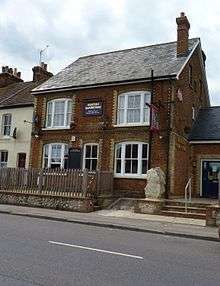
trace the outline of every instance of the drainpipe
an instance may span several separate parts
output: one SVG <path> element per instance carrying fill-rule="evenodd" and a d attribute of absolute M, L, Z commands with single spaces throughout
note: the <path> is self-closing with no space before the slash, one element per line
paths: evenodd
<path fill-rule="evenodd" d="M 172 158 L 170 161 L 170 151 L 171 133 L 173 125 L 174 111 L 174 107 L 175 93 L 174 84 L 173 86 L 172 81 L 170 78 L 171 93 L 168 98 L 167 105 L 167 111 L 168 115 L 167 124 L 168 128 L 167 126 L 167 163 L 166 170 L 167 168 L 166 175 L 166 188 L 165 197 L 167 200 L 169 196 L 170 180 L 170 165 Z"/>
<path fill-rule="evenodd" d="M 151 107 L 150 110 L 150 121 L 149 138 L 149 147 L 148 164 L 148 169 L 152 168 L 151 167 L 151 160 L 152 154 L 151 156 L 152 145 L 153 135 L 150 129 L 151 129 L 152 111 Z M 153 104 L 154 94 L 154 72 L 152 68 L 151 71 L 151 93 L 150 104 Z"/>

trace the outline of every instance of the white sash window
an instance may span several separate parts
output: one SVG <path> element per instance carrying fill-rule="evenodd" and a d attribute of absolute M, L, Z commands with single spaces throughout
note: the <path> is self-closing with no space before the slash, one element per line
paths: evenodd
<path fill-rule="evenodd" d="M 143 177 L 146 175 L 148 164 L 148 145 L 147 143 L 137 142 L 121 142 L 123 143 L 116 144 L 115 155 L 115 176 L 118 177 L 130 177 L 135 178 Z"/>
<path fill-rule="evenodd" d="M 67 128 L 70 126 L 72 111 L 72 100 L 68 99 L 54 99 L 56 100 L 49 101 L 47 104 L 47 108 L 46 127 L 49 128 Z"/>
<path fill-rule="evenodd" d="M 146 125 L 149 125 L 150 121 L 150 112 L 149 108 L 146 103 L 150 104 L 150 99 L 151 95 L 150 92 L 140 91 L 134 91 L 136 92 L 131 92 L 120 94 L 118 97 L 117 123 L 117 125 L 122 126 Z"/>

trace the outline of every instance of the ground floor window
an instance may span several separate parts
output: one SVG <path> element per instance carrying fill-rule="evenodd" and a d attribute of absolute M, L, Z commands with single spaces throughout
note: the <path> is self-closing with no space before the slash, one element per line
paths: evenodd
<path fill-rule="evenodd" d="M 89 143 L 84 145 L 83 160 L 83 168 L 85 168 L 89 170 L 89 171 L 93 171 L 97 169 L 98 155 L 98 144 L 94 143 Z"/>
<path fill-rule="evenodd" d="M 121 142 L 123 143 L 116 144 L 115 153 L 115 176 L 136 177 L 141 177 L 145 175 L 147 171 L 148 161 L 148 144 L 141 142 Z"/>
<path fill-rule="evenodd" d="M 3 150 L 1 151 L 0 152 L 0 167 L 2 168 L 3 167 L 7 167 L 8 159 L 8 151 Z"/>
<path fill-rule="evenodd" d="M 66 162 L 64 161 L 68 160 L 68 146 L 67 144 L 59 143 L 51 143 L 53 144 L 48 144 L 44 145 L 43 167 L 46 168 L 64 168 L 66 164 Z"/>

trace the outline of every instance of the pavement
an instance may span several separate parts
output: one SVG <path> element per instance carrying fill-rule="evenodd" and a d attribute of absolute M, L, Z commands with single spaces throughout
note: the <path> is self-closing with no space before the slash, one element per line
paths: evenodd
<path fill-rule="evenodd" d="M 206 227 L 204 220 L 161 216 L 157 215 L 137 214 L 127 211 L 102 210 L 90 213 L 81 213 L 49 209 L 18 206 L 0 204 L 0 213 L 14 215 L 24 216 L 65 222 L 79 224 L 109 228 L 151 233 L 173 236 L 190 238 L 204 240 L 219 241 L 217 227 Z"/>

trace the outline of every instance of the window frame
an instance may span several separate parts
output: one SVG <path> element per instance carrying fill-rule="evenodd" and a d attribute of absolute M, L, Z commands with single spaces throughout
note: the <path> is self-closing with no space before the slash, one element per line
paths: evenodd
<path fill-rule="evenodd" d="M 45 169 L 51 169 L 51 165 L 52 151 L 52 146 L 57 145 L 61 145 L 61 156 L 60 169 L 63 169 L 65 166 L 65 148 L 69 148 L 69 145 L 67 143 L 63 143 L 58 142 L 54 143 L 49 143 L 44 145 L 43 148 L 43 153 L 42 168 Z M 45 166 L 45 162 L 46 156 L 45 158 L 46 148 L 48 145 L 48 153 L 47 162 L 47 166 Z"/>
<path fill-rule="evenodd" d="M 0 168 L 7 168 L 8 162 L 8 150 L 0 150 Z M 1 160 L 2 158 L 2 153 L 6 153 L 7 155 L 7 161 L 3 161 Z M 2 166 L 2 162 L 3 163 L 7 164 L 4 166 Z"/>
<path fill-rule="evenodd" d="M 72 112 L 72 107 L 73 103 L 72 99 L 68 98 L 57 98 L 59 99 L 54 99 L 47 102 L 46 111 L 46 120 L 45 129 L 69 129 L 70 127 Z M 56 102 L 62 102 L 60 101 L 64 101 L 64 124 L 59 126 L 60 125 L 54 125 L 55 110 L 55 106 Z M 50 118 L 51 122 L 49 126 L 48 124 L 48 118 L 49 112 L 48 114 L 49 108 L 49 104 L 51 104 L 51 114 L 50 112 L 51 120 Z M 71 112 L 68 112 L 68 106 L 70 102 L 71 104 Z M 69 125 L 68 122 L 68 116 L 70 116 Z"/>
<path fill-rule="evenodd" d="M 114 177 L 117 178 L 129 178 L 146 179 L 146 174 L 142 174 L 142 161 L 145 160 L 147 161 L 147 169 L 148 171 L 149 161 L 149 144 L 148 142 L 136 141 L 122 141 L 124 142 L 119 142 L 115 144 L 114 161 Z M 125 158 L 126 160 L 125 153 L 126 145 L 134 145 L 132 144 L 137 144 L 138 146 L 138 156 L 137 161 L 138 159 L 138 163 L 137 170 L 138 168 L 138 173 L 125 173 Z M 116 172 L 117 164 L 117 147 L 118 145 L 122 145 L 121 156 L 121 172 L 119 173 Z M 146 145 L 147 147 L 147 158 L 143 158 L 142 155 L 143 145 Z M 140 147 L 141 145 L 141 149 Z"/>
<path fill-rule="evenodd" d="M 86 159 L 94 160 L 95 159 L 97 160 L 96 169 L 97 170 L 92 170 L 88 169 L 88 171 L 93 172 L 97 171 L 98 169 L 99 152 L 99 144 L 97 143 L 85 143 L 83 147 L 83 169 L 85 169 L 86 161 Z M 97 146 L 97 158 L 90 157 L 86 157 L 86 146 Z M 90 166 L 91 168 L 91 164 L 90 162 Z"/>
<path fill-rule="evenodd" d="M 10 113 L 6 113 L 2 115 L 2 135 L 5 137 L 9 137 L 11 136 L 12 122 L 12 114 Z M 10 124 L 5 124 L 5 120 L 8 115 L 10 119 Z M 4 134 L 5 128 L 8 127 L 9 127 L 9 134 Z"/>
<path fill-rule="evenodd" d="M 144 103 L 145 101 L 145 97 L 146 95 L 149 96 L 149 101 L 146 102 L 149 104 L 150 104 L 151 100 L 151 95 L 150 91 L 145 91 L 141 90 L 143 91 L 131 91 L 122 93 L 118 95 L 117 102 L 116 118 L 116 122 L 115 127 L 119 127 L 136 126 L 150 126 L 150 108 Z M 140 121 L 138 122 L 126 122 L 128 121 L 127 118 L 128 110 L 133 108 L 128 108 L 128 97 L 133 95 L 139 95 L 141 96 L 140 101 L 140 108 L 136 108 L 136 109 L 140 109 Z M 119 110 L 124 110 L 123 121 L 123 123 L 119 123 Z M 123 97 L 124 95 L 124 108 L 119 108 L 119 102 L 121 97 Z M 144 114 L 145 110 L 149 110 L 148 111 L 147 121 L 144 121 Z"/>

